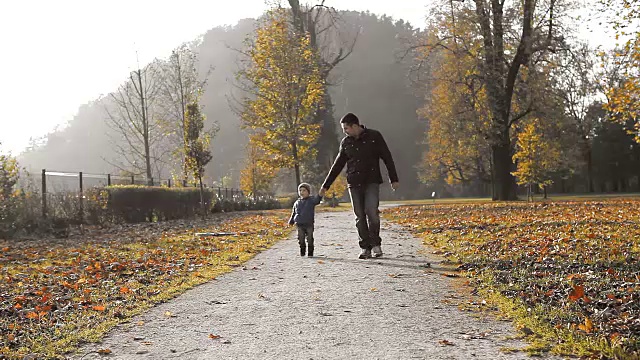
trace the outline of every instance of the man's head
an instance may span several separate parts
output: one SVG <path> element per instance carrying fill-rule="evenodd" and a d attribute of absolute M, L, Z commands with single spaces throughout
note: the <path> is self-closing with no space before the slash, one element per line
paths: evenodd
<path fill-rule="evenodd" d="M 311 191 L 311 186 L 307 183 L 301 183 L 298 187 L 298 193 L 300 197 L 305 198 L 309 196 Z"/>
<path fill-rule="evenodd" d="M 358 137 L 364 129 L 360 125 L 358 117 L 352 113 L 348 113 L 344 115 L 340 121 L 344 134 L 351 137 Z"/>

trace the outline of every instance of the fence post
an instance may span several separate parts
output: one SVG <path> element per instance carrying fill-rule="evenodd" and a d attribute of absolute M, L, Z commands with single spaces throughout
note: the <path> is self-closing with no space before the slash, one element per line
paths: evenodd
<path fill-rule="evenodd" d="M 225 187 L 225 199 L 228 199 L 228 188 Z"/>
<path fill-rule="evenodd" d="M 81 225 L 83 222 L 83 176 L 83 172 L 79 172 L 79 187 L 80 191 L 79 196 L 79 219 Z"/>
<path fill-rule="evenodd" d="M 151 177 L 149 182 L 150 186 L 154 186 L 154 179 L 155 178 Z"/>
<path fill-rule="evenodd" d="M 218 199 L 221 199 L 221 189 L 222 188 L 218 187 Z"/>
<path fill-rule="evenodd" d="M 171 178 L 169 178 L 167 182 L 168 186 L 168 188 L 171 188 Z"/>
<path fill-rule="evenodd" d="M 131 175 L 131 184 L 134 185 L 135 185 L 135 180 L 134 175 Z"/>
<path fill-rule="evenodd" d="M 107 186 L 111 186 L 111 174 L 107 174 Z"/>
<path fill-rule="evenodd" d="M 41 178 L 42 186 L 42 190 L 41 188 L 42 194 L 42 215 L 45 220 L 47 217 L 47 199 L 46 178 L 46 169 L 42 169 L 42 180 Z"/>
<path fill-rule="evenodd" d="M 185 179 L 184 178 L 182 182 L 183 186 L 183 187 L 187 187 L 187 180 Z"/>

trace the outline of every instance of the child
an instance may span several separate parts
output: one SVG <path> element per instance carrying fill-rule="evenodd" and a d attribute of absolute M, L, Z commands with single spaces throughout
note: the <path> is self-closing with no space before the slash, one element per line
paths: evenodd
<path fill-rule="evenodd" d="M 291 216 L 289 220 L 289 225 L 297 224 L 298 233 L 298 240 L 300 247 L 300 255 L 304 256 L 307 252 L 309 257 L 312 257 L 314 252 L 314 241 L 313 234 L 314 228 L 315 206 L 321 202 L 322 197 L 318 195 L 314 196 L 310 196 L 310 185 L 306 183 L 301 183 L 298 187 L 298 193 L 300 197 L 294 203 Z M 305 236 L 306 238 L 306 246 L 305 243 Z"/>

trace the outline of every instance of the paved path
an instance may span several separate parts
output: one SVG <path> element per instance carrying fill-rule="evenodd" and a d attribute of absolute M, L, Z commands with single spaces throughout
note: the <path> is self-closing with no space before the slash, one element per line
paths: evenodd
<path fill-rule="evenodd" d="M 384 257 L 377 259 L 359 260 L 353 216 L 350 212 L 322 212 L 317 214 L 316 233 L 316 258 L 299 257 L 295 234 L 252 259 L 245 266 L 189 291 L 172 301 L 159 305 L 148 312 L 113 330 L 101 344 L 88 344 L 75 359 L 102 359 L 106 358 L 90 351 L 107 348 L 113 352 L 107 359 L 405 359 L 530 359 L 525 353 L 503 353 L 499 349 L 525 346 L 521 341 L 505 339 L 514 333 L 510 323 L 475 317 L 448 303 L 459 301 L 449 279 L 440 274 L 438 260 L 427 257 L 419 240 L 388 223 L 383 223 L 382 233 Z M 175 316 L 165 317 L 167 310 Z M 217 339 L 210 338 L 210 334 L 219 335 Z M 442 344 L 444 339 L 453 345 Z"/>

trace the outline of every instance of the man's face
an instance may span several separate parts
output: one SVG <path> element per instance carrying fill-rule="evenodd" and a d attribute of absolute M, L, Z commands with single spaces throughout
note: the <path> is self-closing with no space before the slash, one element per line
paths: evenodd
<path fill-rule="evenodd" d="M 351 137 L 355 137 L 359 135 L 360 126 L 357 124 L 350 124 L 342 123 L 342 127 L 343 131 L 344 134 Z"/>

